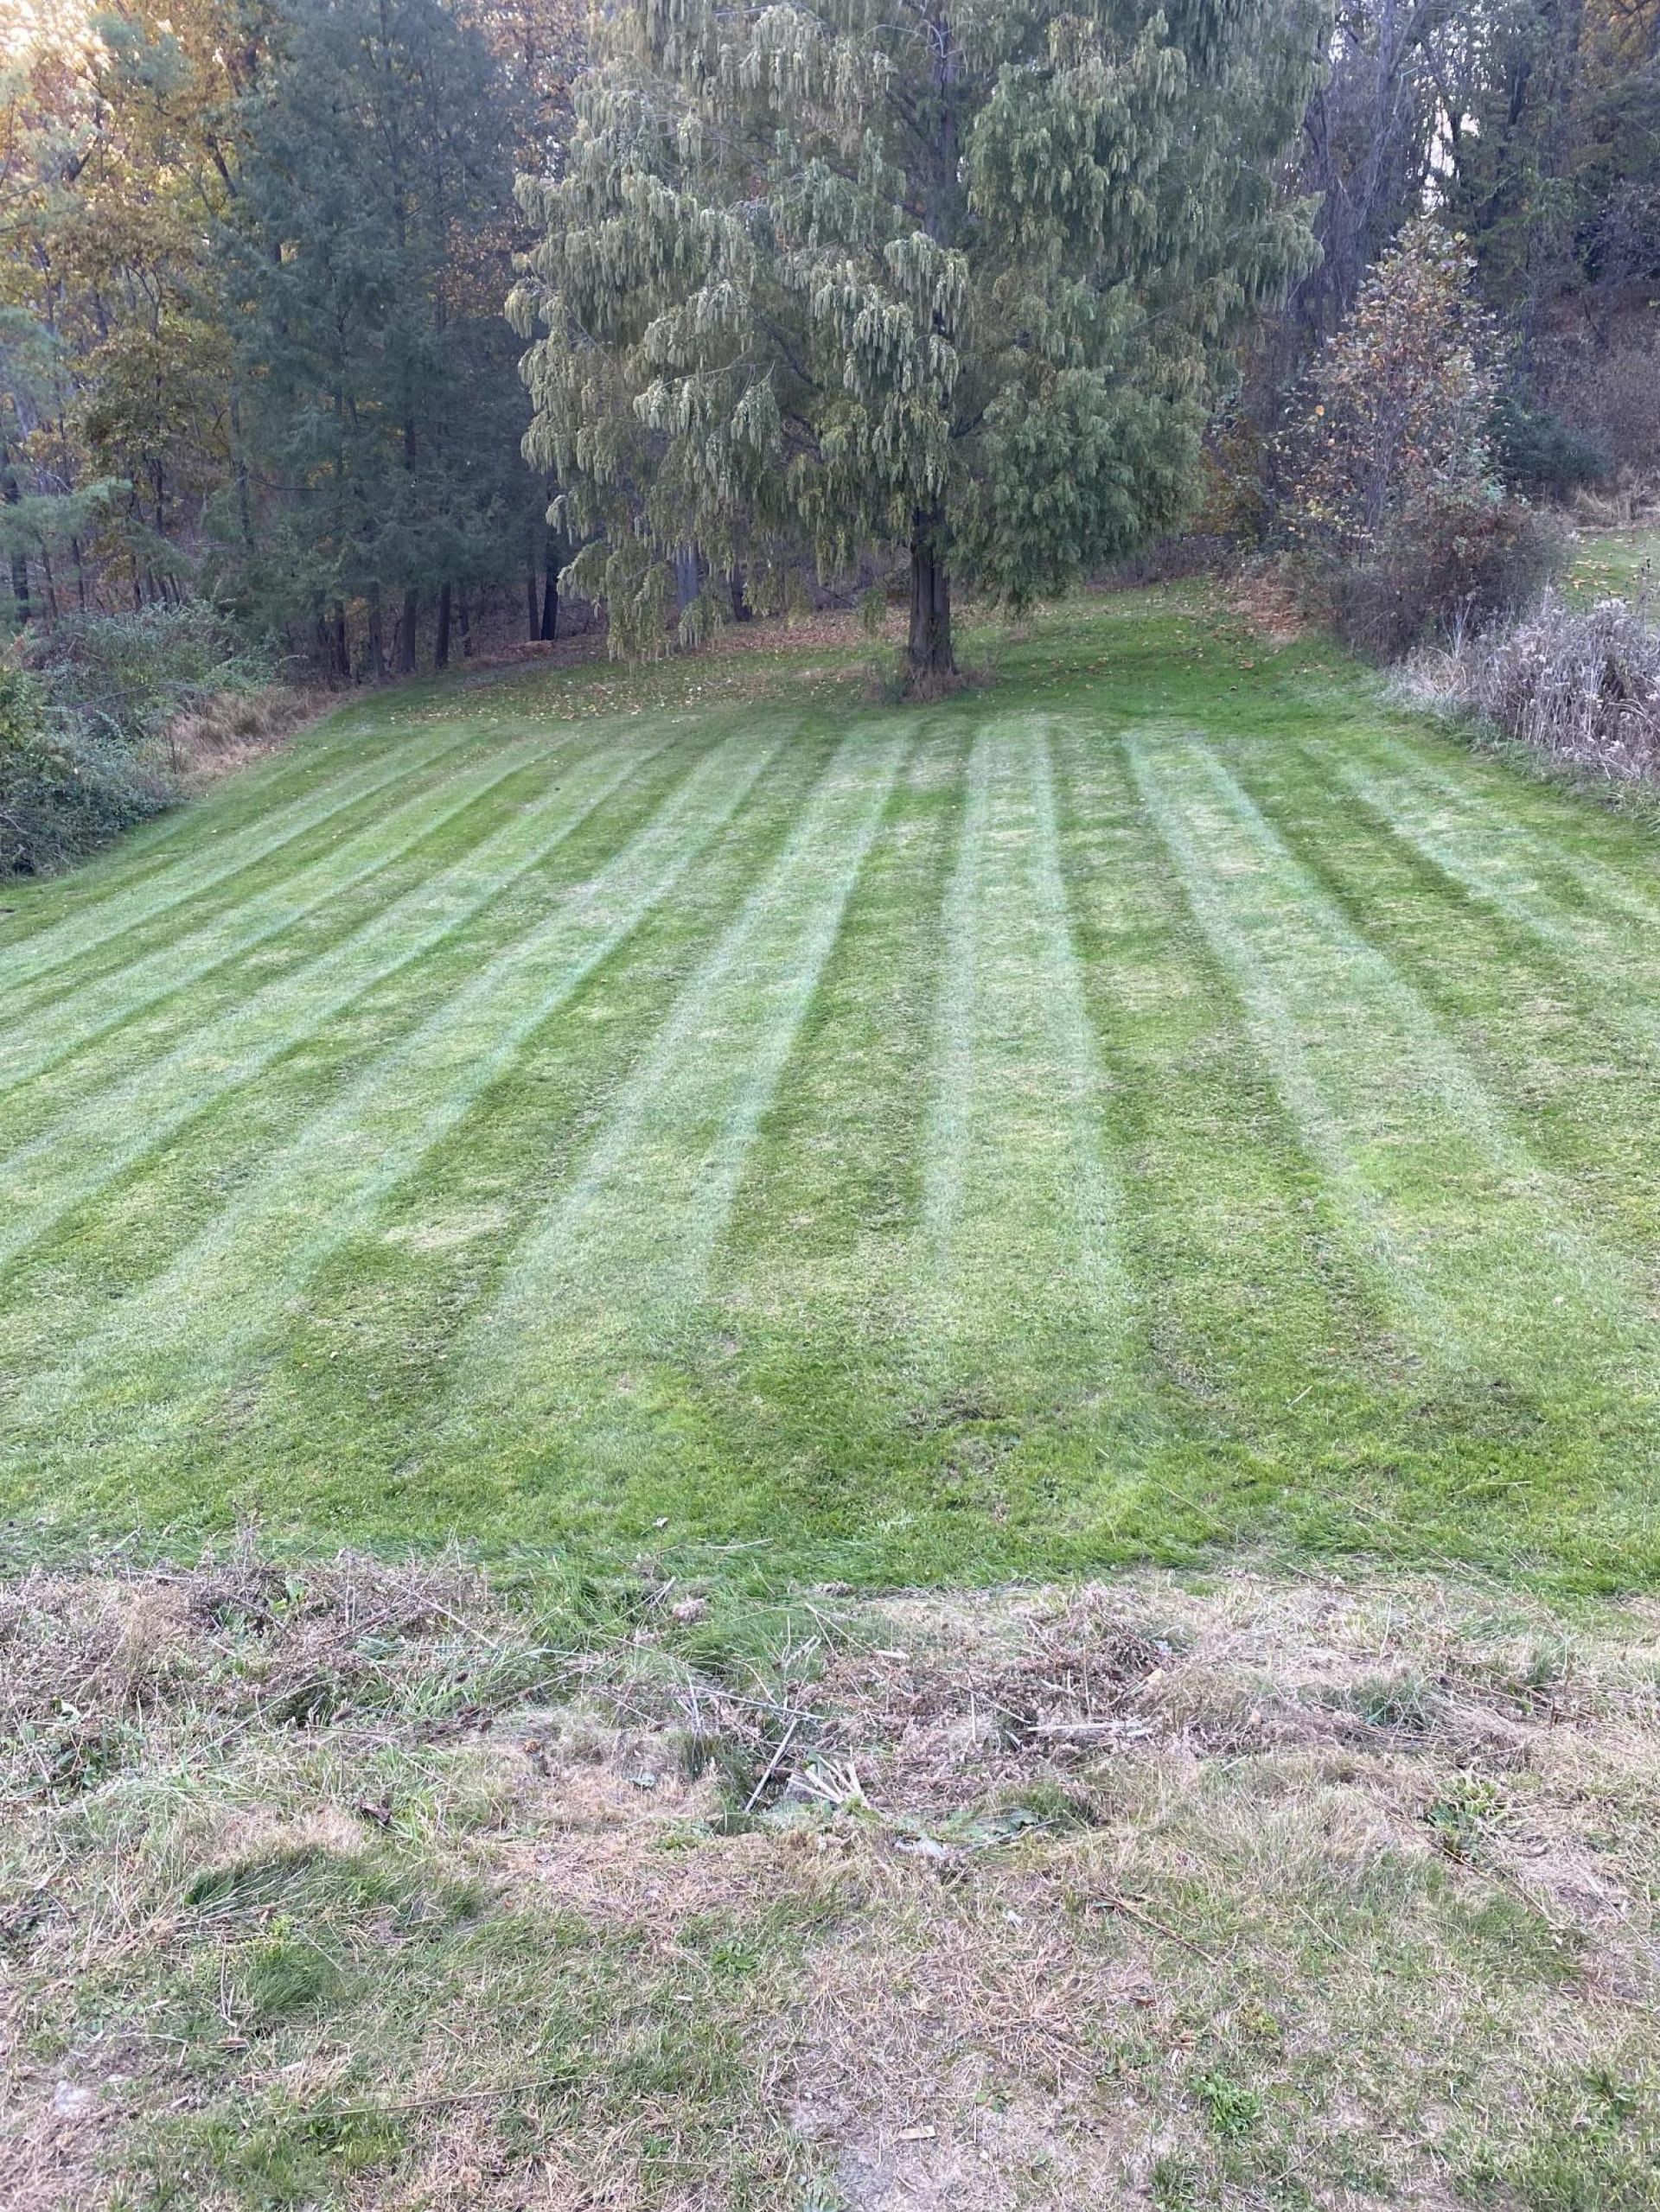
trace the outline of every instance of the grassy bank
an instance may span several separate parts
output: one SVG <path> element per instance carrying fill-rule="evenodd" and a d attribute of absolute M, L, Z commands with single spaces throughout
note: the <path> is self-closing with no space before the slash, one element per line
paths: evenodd
<path fill-rule="evenodd" d="M 25 1549 L 112 1533 L 182 1547 L 252 1511 L 273 1542 L 574 1546 L 602 1562 L 652 1546 L 770 1578 L 981 1581 L 1236 1546 L 1470 1561 L 1572 1585 L 1639 1584 L 1657 1568 L 1655 1253 L 1660 885 L 1650 836 L 1382 709 L 1372 680 L 1305 642 L 1273 651 L 1178 597 L 1080 603 L 996 649 L 996 685 L 923 711 L 864 705 L 852 648 L 812 644 L 632 677 L 583 668 L 367 701 L 79 876 L 10 892 L 1 923 L 0 1496 Z"/>

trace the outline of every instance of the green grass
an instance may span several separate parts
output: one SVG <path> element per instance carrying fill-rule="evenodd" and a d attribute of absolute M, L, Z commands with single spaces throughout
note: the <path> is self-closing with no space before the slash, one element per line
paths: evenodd
<path fill-rule="evenodd" d="M 1660 528 L 1637 526 L 1623 529 L 1580 532 L 1567 581 L 1569 596 L 1587 602 L 1612 596 L 1631 598 L 1652 593 L 1660 567 Z"/>
<path fill-rule="evenodd" d="M 631 679 L 597 668 L 409 691 L 357 704 L 276 759 L 68 879 L 6 888 L 0 950 L 0 1505 L 25 1546 L 132 1531 L 164 1549 L 256 1515 L 275 1543 L 568 1546 L 601 1559 L 725 1554 L 730 1571 L 876 1581 L 985 1579 L 1236 1546 L 1465 1560 L 1575 1586 L 1642 1584 L 1660 1567 L 1656 1510 L 1660 874 L 1651 833 L 1382 707 L 1375 681 L 1306 642 L 1274 653 L 1177 596 L 1078 603 L 994 648 L 995 685 L 925 711 L 865 705 L 847 652 L 719 657 Z"/>

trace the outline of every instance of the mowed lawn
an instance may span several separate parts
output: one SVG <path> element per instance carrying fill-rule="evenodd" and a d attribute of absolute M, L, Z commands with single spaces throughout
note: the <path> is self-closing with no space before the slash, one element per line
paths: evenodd
<path fill-rule="evenodd" d="M 1660 1570 L 1655 1259 L 1660 1214 L 1660 855 L 1650 832 L 1382 708 L 1376 681 L 1306 642 L 1273 652 L 1182 600 L 1147 596 L 1079 603 L 999 644 L 996 684 L 928 710 L 872 706 L 833 652 L 719 656 L 633 679 L 583 667 L 402 692 L 355 705 L 276 759 L 67 880 L 6 889 L 0 944 L 0 1508 L 23 1546 L 131 1531 L 164 1548 L 252 1516 L 278 1545 L 468 1543 L 721 1559 L 731 1571 L 869 1580 L 980 1579 L 1232 1546 L 1472 1560 L 1569 1584 L 1642 1584 Z"/>

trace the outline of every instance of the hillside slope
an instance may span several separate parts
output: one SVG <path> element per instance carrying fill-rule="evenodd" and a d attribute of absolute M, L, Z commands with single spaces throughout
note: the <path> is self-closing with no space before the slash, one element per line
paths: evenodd
<path fill-rule="evenodd" d="M 1472 1559 L 1571 1583 L 1632 1584 L 1659 1564 L 1653 1256 L 1660 1190 L 1660 870 L 1646 832 L 1380 710 L 1371 682 L 1306 644 L 1272 653 L 1189 602 L 1147 597 L 1077 605 L 999 647 L 997 684 L 927 711 L 865 705 L 846 652 L 721 657 L 635 679 L 583 668 L 370 700 L 80 876 L 10 893 L 0 942 L 0 1510 L 62 1537 L 139 1527 L 163 1544 L 256 1514 L 275 1540 L 419 1541 L 752 1547 L 754 1566 L 863 1580 L 992 1578 L 1238 1542 Z"/>

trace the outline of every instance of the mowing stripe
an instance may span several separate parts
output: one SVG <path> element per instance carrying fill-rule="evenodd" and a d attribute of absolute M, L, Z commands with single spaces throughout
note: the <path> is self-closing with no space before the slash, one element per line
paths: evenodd
<path fill-rule="evenodd" d="M 546 741 L 528 741 L 463 775 L 452 774 L 283 882 L 136 960 L 77 987 L 42 1010 L 22 1017 L 28 1044 L 10 1055 L 0 1074 L 0 1093 L 37 1075 L 116 1027 L 124 1025 L 228 961 L 271 943 L 302 919 L 387 869 L 510 779 L 542 760 L 553 766 Z"/>
<path fill-rule="evenodd" d="M 1288 748 L 1277 757 L 1254 748 L 1235 761 L 1242 781 L 1299 859 L 1338 906 L 1409 979 L 1542 1165 L 1559 1176 L 1581 1219 L 1628 1259 L 1637 1278 L 1657 1285 L 1655 1233 L 1660 1224 L 1653 1105 L 1657 1041 L 1652 931 L 1618 920 L 1600 900 L 1588 902 L 1570 877 L 1507 844 L 1502 806 L 1485 831 L 1509 856 L 1481 867 L 1477 826 L 1446 837 L 1435 792 L 1405 775 L 1398 806 L 1392 774 L 1379 773 L 1372 801 L 1321 755 Z M 1622 827 L 1588 810 L 1587 832 L 1618 841 Z"/>
<path fill-rule="evenodd" d="M 1405 747 L 1395 752 L 1382 774 L 1325 741 L 1311 740 L 1303 748 L 1352 791 L 1370 814 L 1393 833 L 1403 837 L 1472 898 L 1490 907 L 1551 949 L 1603 991 L 1616 975 L 1651 988 L 1656 953 L 1660 951 L 1660 906 L 1605 862 L 1578 855 L 1507 817 L 1499 808 L 1448 777 L 1433 776 Z M 1658 1033 L 1652 1015 L 1620 997 L 1618 1011 L 1651 1044 Z M 1565 878 L 1593 904 L 1566 904 L 1547 887 L 1552 871 Z"/>
<path fill-rule="evenodd" d="M 482 1397 L 526 1412 L 549 1409 L 549 1383 L 562 1384 L 566 1412 L 578 1418 L 608 1358 L 662 1356 L 706 1294 L 707 1265 L 724 1230 L 760 1123 L 777 1088 L 911 743 L 910 736 L 856 730 L 842 742 L 782 853 L 683 991 L 565 1191 L 506 1279 L 495 1305 L 476 1329 L 459 1389 L 466 1414 Z"/>
<path fill-rule="evenodd" d="M 1004 1386 L 1054 1399 L 1086 1374 L 1111 1374 L 1121 1403 L 1135 1394 L 1128 1356 L 1135 1303 L 1119 1246 L 1120 1197 L 1103 1152 L 1101 1112 L 1106 1083 L 1086 1005 L 1062 870 L 1048 718 L 1032 716 L 994 720 L 980 730 L 970 760 L 958 856 L 942 917 L 946 940 L 924 1187 L 933 1296 L 943 1348 L 954 1365 L 971 1354 L 981 1370 L 1012 1349 L 1022 1371 Z"/>
<path fill-rule="evenodd" d="M 566 842 L 603 804 L 662 753 L 661 742 L 621 762 L 597 757 L 469 851 L 460 862 L 401 898 L 349 937 L 188 1036 L 176 1049 L 76 1107 L 0 1163 L 0 1262 L 9 1261 L 52 1228 L 68 1210 L 161 1145 L 195 1115 L 266 1068 L 376 985 L 433 949 Z M 567 809 L 550 835 L 546 816 Z"/>
<path fill-rule="evenodd" d="M 518 940 L 316 1118 L 163 1274 L 124 1301 L 120 1315 L 85 1340 L 73 1362 L 35 1378 L 17 1397 L 22 1418 L 48 1419 L 86 1393 L 144 1369 L 144 1401 L 165 1418 L 165 1386 L 156 1370 L 170 1365 L 208 1379 L 265 1330 L 327 1256 L 348 1239 L 514 1060 L 527 1041 L 666 897 L 737 812 L 783 741 L 750 743 L 737 736 L 706 755 L 642 832 L 546 919 Z"/>
<path fill-rule="evenodd" d="M 1205 743 L 1190 734 L 1139 731 L 1127 742 L 1139 790 L 1183 880 L 1196 917 L 1240 990 L 1255 1040 L 1349 1222 L 1358 1255 L 1376 1269 L 1380 1295 L 1412 1327 L 1424 1355 L 1444 1365 L 1551 1368 L 1561 1361 L 1632 1354 L 1640 1342 L 1630 1284 L 1618 1259 L 1584 1232 L 1561 1189 L 1527 1152 L 1419 997 L 1388 959 L 1357 933 Z"/>
<path fill-rule="evenodd" d="M 426 739 L 389 743 L 381 755 L 269 813 L 261 813 L 244 828 L 213 843 L 214 859 L 206 864 L 196 840 L 154 875 L 101 897 L 89 896 L 63 920 L 11 947 L 0 946 L 0 1011 L 10 1008 L 40 979 L 159 921 L 182 905 L 193 906 L 211 890 L 227 892 L 226 904 L 235 904 L 234 878 L 305 838 L 302 864 L 310 858 L 310 843 L 335 817 L 386 792 L 405 790 L 414 778 L 452 753 L 463 753 L 488 743 L 476 725 L 444 723 Z M 211 836 L 211 818 L 191 824 L 200 841 Z"/>

